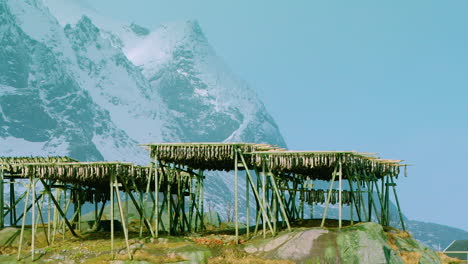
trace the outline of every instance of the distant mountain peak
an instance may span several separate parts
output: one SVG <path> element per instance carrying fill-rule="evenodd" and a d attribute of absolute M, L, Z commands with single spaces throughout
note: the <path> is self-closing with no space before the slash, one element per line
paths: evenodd
<path fill-rule="evenodd" d="M 72 31 L 75 35 L 75 39 L 76 38 L 81 40 L 81 44 L 84 44 L 84 42 L 96 41 L 100 35 L 100 29 L 94 25 L 92 21 L 89 17 L 85 16 L 81 16 L 83 17 L 77 22 L 75 26 L 71 26 L 70 24 L 67 24 L 64 29 L 67 34 L 68 37 L 70 37 Z"/>

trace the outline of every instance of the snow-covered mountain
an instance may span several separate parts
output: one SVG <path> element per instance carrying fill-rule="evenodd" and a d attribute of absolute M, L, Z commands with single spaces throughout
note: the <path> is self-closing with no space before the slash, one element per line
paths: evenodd
<path fill-rule="evenodd" d="M 243 81 L 236 77 L 216 53 L 196 21 L 186 21 L 163 24 L 153 30 L 131 23 L 116 22 L 72 1 L 54 0 L 0 0 L 0 156 L 31 155 L 67 155 L 80 160 L 113 160 L 130 161 L 144 164 L 148 163 L 148 154 L 138 143 L 173 141 L 240 141 L 286 145 L 277 126 L 254 91 Z M 206 198 L 210 207 L 222 213 L 226 204 L 231 198 L 232 177 L 225 173 L 220 173 L 217 177 L 213 176 L 207 184 Z M 421 230 L 417 224 L 410 224 L 414 230 Z"/>
<path fill-rule="evenodd" d="M 2 54 L 2 104 L 2 151 L 8 155 L 31 154 L 66 154 L 82 160 L 115 159 L 146 163 L 148 154 L 135 143 L 170 141 L 241 141 L 264 142 L 285 146 L 284 142 L 275 123 L 255 93 L 242 81 L 235 77 L 210 46 L 197 22 L 189 21 L 162 25 L 152 32 L 134 24 L 127 25 L 111 23 L 109 28 L 99 29 L 88 16 L 83 16 L 69 24 L 58 20 L 41 1 L 9 1 L 2 1 Z M 77 101 L 72 96 L 80 96 L 80 105 L 73 106 Z M 28 112 L 40 115 L 42 119 L 27 115 Z M 24 108 L 23 115 L 17 118 L 20 107 Z M 29 133 L 33 137 L 25 137 L 20 133 Z M 18 143 L 24 144 L 21 148 L 16 147 Z M 70 115 L 62 115 L 68 109 Z"/>
<path fill-rule="evenodd" d="M 13 0 L 1 0 L 1 24 L 0 29 L 2 49 L 0 55 L 0 155 L 67 155 L 80 160 L 120 160 L 146 164 L 149 160 L 147 151 L 140 147 L 138 143 L 173 141 L 244 141 L 285 145 L 277 126 L 254 91 L 244 82 L 236 77 L 217 55 L 208 42 L 196 20 L 165 24 L 151 31 L 134 24 L 123 24 L 101 18 L 88 9 L 82 16 L 64 16 L 69 20 L 59 19 L 61 14 L 51 13 L 60 1 L 47 6 L 40 0 L 19 1 Z M 220 173 L 208 181 L 206 198 L 212 206 L 222 212 L 225 202 L 231 199 L 231 177 L 225 173 Z M 94 23 L 93 18 L 100 22 L 99 27 Z"/>

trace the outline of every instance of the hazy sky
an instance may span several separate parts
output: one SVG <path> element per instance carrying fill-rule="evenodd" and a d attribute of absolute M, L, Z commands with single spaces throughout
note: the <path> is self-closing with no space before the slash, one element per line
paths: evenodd
<path fill-rule="evenodd" d="M 136 1 L 94 0 L 92 5 L 100 12 L 118 19 L 132 21 L 150 28 L 162 22 L 190 19 L 198 20 L 210 42 L 237 75 L 244 79 L 256 90 L 279 125 L 290 149 L 329 150 L 352 150 L 377 152 L 384 158 L 403 159 L 416 166 L 409 168 L 409 177 L 398 180 L 398 188 L 404 212 L 411 219 L 441 223 L 468 230 L 468 173 L 466 167 L 468 158 L 468 1 L 369 1 L 273 1 L 249 0 L 225 1 L 215 0 L 165 1 L 147 0 Z"/>

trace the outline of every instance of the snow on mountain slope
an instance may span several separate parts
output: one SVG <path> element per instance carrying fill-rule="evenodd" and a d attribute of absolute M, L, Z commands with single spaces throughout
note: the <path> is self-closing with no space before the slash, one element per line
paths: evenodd
<path fill-rule="evenodd" d="M 110 159 L 120 158 L 130 153 L 135 157 L 144 158 L 143 152 L 125 132 L 113 124 L 107 112 L 95 104 L 89 93 L 80 86 L 71 67 L 75 61 L 71 55 L 73 51 L 61 27 L 39 1 L 0 1 L 0 43 L 2 48 L 0 53 L 0 106 L 2 113 L 0 120 L 0 155 L 39 155 L 42 149 L 42 155 L 68 155 L 81 160 L 102 160 L 103 156 L 98 149 L 98 145 L 93 143 L 94 137 L 105 138 L 113 147 L 113 155 L 105 158 Z M 38 28 L 32 28 L 36 19 Z M 42 32 L 44 37 L 37 33 Z"/>
<path fill-rule="evenodd" d="M 249 88 L 247 84 L 233 75 L 228 67 L 216 54 L 204 35 L 197 21 L 187 21 L 164 24 L 152 31 L 134 24 L 128 24 L 110 19 L 99 14 L 79 1 L 44 0 L 49 8 L 59 20 L 62 25 L 79 23 L 77 14 L 89 16 L 100 29 L 101 37 L 106 39 L 117 48 L 121 49 L 132 63 L 138 67 L 149 82 L 152 88 L 149 94 L 152 100 L 162 100 L 165 104 L 158 104 L 160 108 L 156 112 L 165 117 L 159 120 L 160 124 L 161 137 L 162 141 L 241 141 L 264 142 L 286 146 L 277 126 L 254 91 Z M 69 14 L 71 9 L 75 14 Z M 152 141 L 160 139 L 157 137 Z"/>
<path fill-rule="evenodd" d="M 100 31 L 87 17 L 83 17 L 75 26 L 66 25 L 65 32 L 75 52 L 78 67 L 73 68 L 75 73 L 79 73 L 78 78 L 80 85 L 89 92 L 94 101 L 109 112 L 112 120 L 117 126 L 121 128 L 132 138 L 138 142 L 161 141 L 162 137 L 160 133 L 162 122 L 159 118 L 158 111 L 160 99 L 151 94 L 151 87 L 139 70 L 128 60 L 121 50 L 111 45 L 108 40 L 101 38 Z"/>
<path fill-rule="evenodd" d="M 136 65 L 142 68 L 143 73 L 159 93 L 162 99 L 166 103 L 172 118 L 178 122 L 184 133 L 179 135 L 183 140 L 200 141 L 243 141 L 264 142 L 286 146 L 274 121 L 267 113 L 266 109 L 254 91 L 250 89 L 246 83 L 232 75 L 229 69 L 210 46 L 199 25 L 196 20 L 162 25 L 148 35 L 141 43 L 126 51 L 127 56 Z M 202 108 L 204 111 L 194 111 Z"/>

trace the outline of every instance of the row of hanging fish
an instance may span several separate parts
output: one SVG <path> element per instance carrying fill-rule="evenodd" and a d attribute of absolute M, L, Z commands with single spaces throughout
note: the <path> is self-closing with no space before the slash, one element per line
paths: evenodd
<path fill-rule="evenodd" d="M 67 183 L 89 186 L 104 184 L 108 184 L 112 175 L 120 175 L 128 177 L 133 177 L 136 181 L 141 182 L 146 180 L 151 171 L 150 167 L 143 167 L 130 164 L 113 163 L 101 164 L 79 164 L 75 163 L 71 164 L 61 163 L 63 164 L 49 164 L 45 165 L 39 164 L 16 164 L 11 166 L 15 169 L 9 173 L 16 173 L 21 175 L 21 177 L 27 178 L 32 177 L 52 180 L 56 180 Z"/>
<path fill-rule="evenodd" d="M 310 205 L 314 203 L 317 204 L 325 204 L 328 198 L 329 190 L 318 189 L 316 190 L 312 190 L 305 192 L 301 192 L 300 199 L 301 200 L 308 203 Z M 351 204 L 352 197 L 351 196 L 351 192 L 344 190 L 343 189 L 341 193 L 342 197 L 342 204 L 347 204 L 345 205 Z M 332 189 L 331 195 L 330 198 L 330 202 L 331 204 L 335 204 L 339 203 L 339 190 Z"/>
<path fill-rule="evenodd" d="M 71 192 L 71 197 L 72 201 L 79 202 L 80 204 L 84 204 L 86 202 L 94 203 L 94 201 L 101 202 L 105 202 L 109 200 L 110 200 L 110 194 L 109 190 L 97 190 L 89 188 L 84 188 L 82 189 L 73 189 Z"/>

